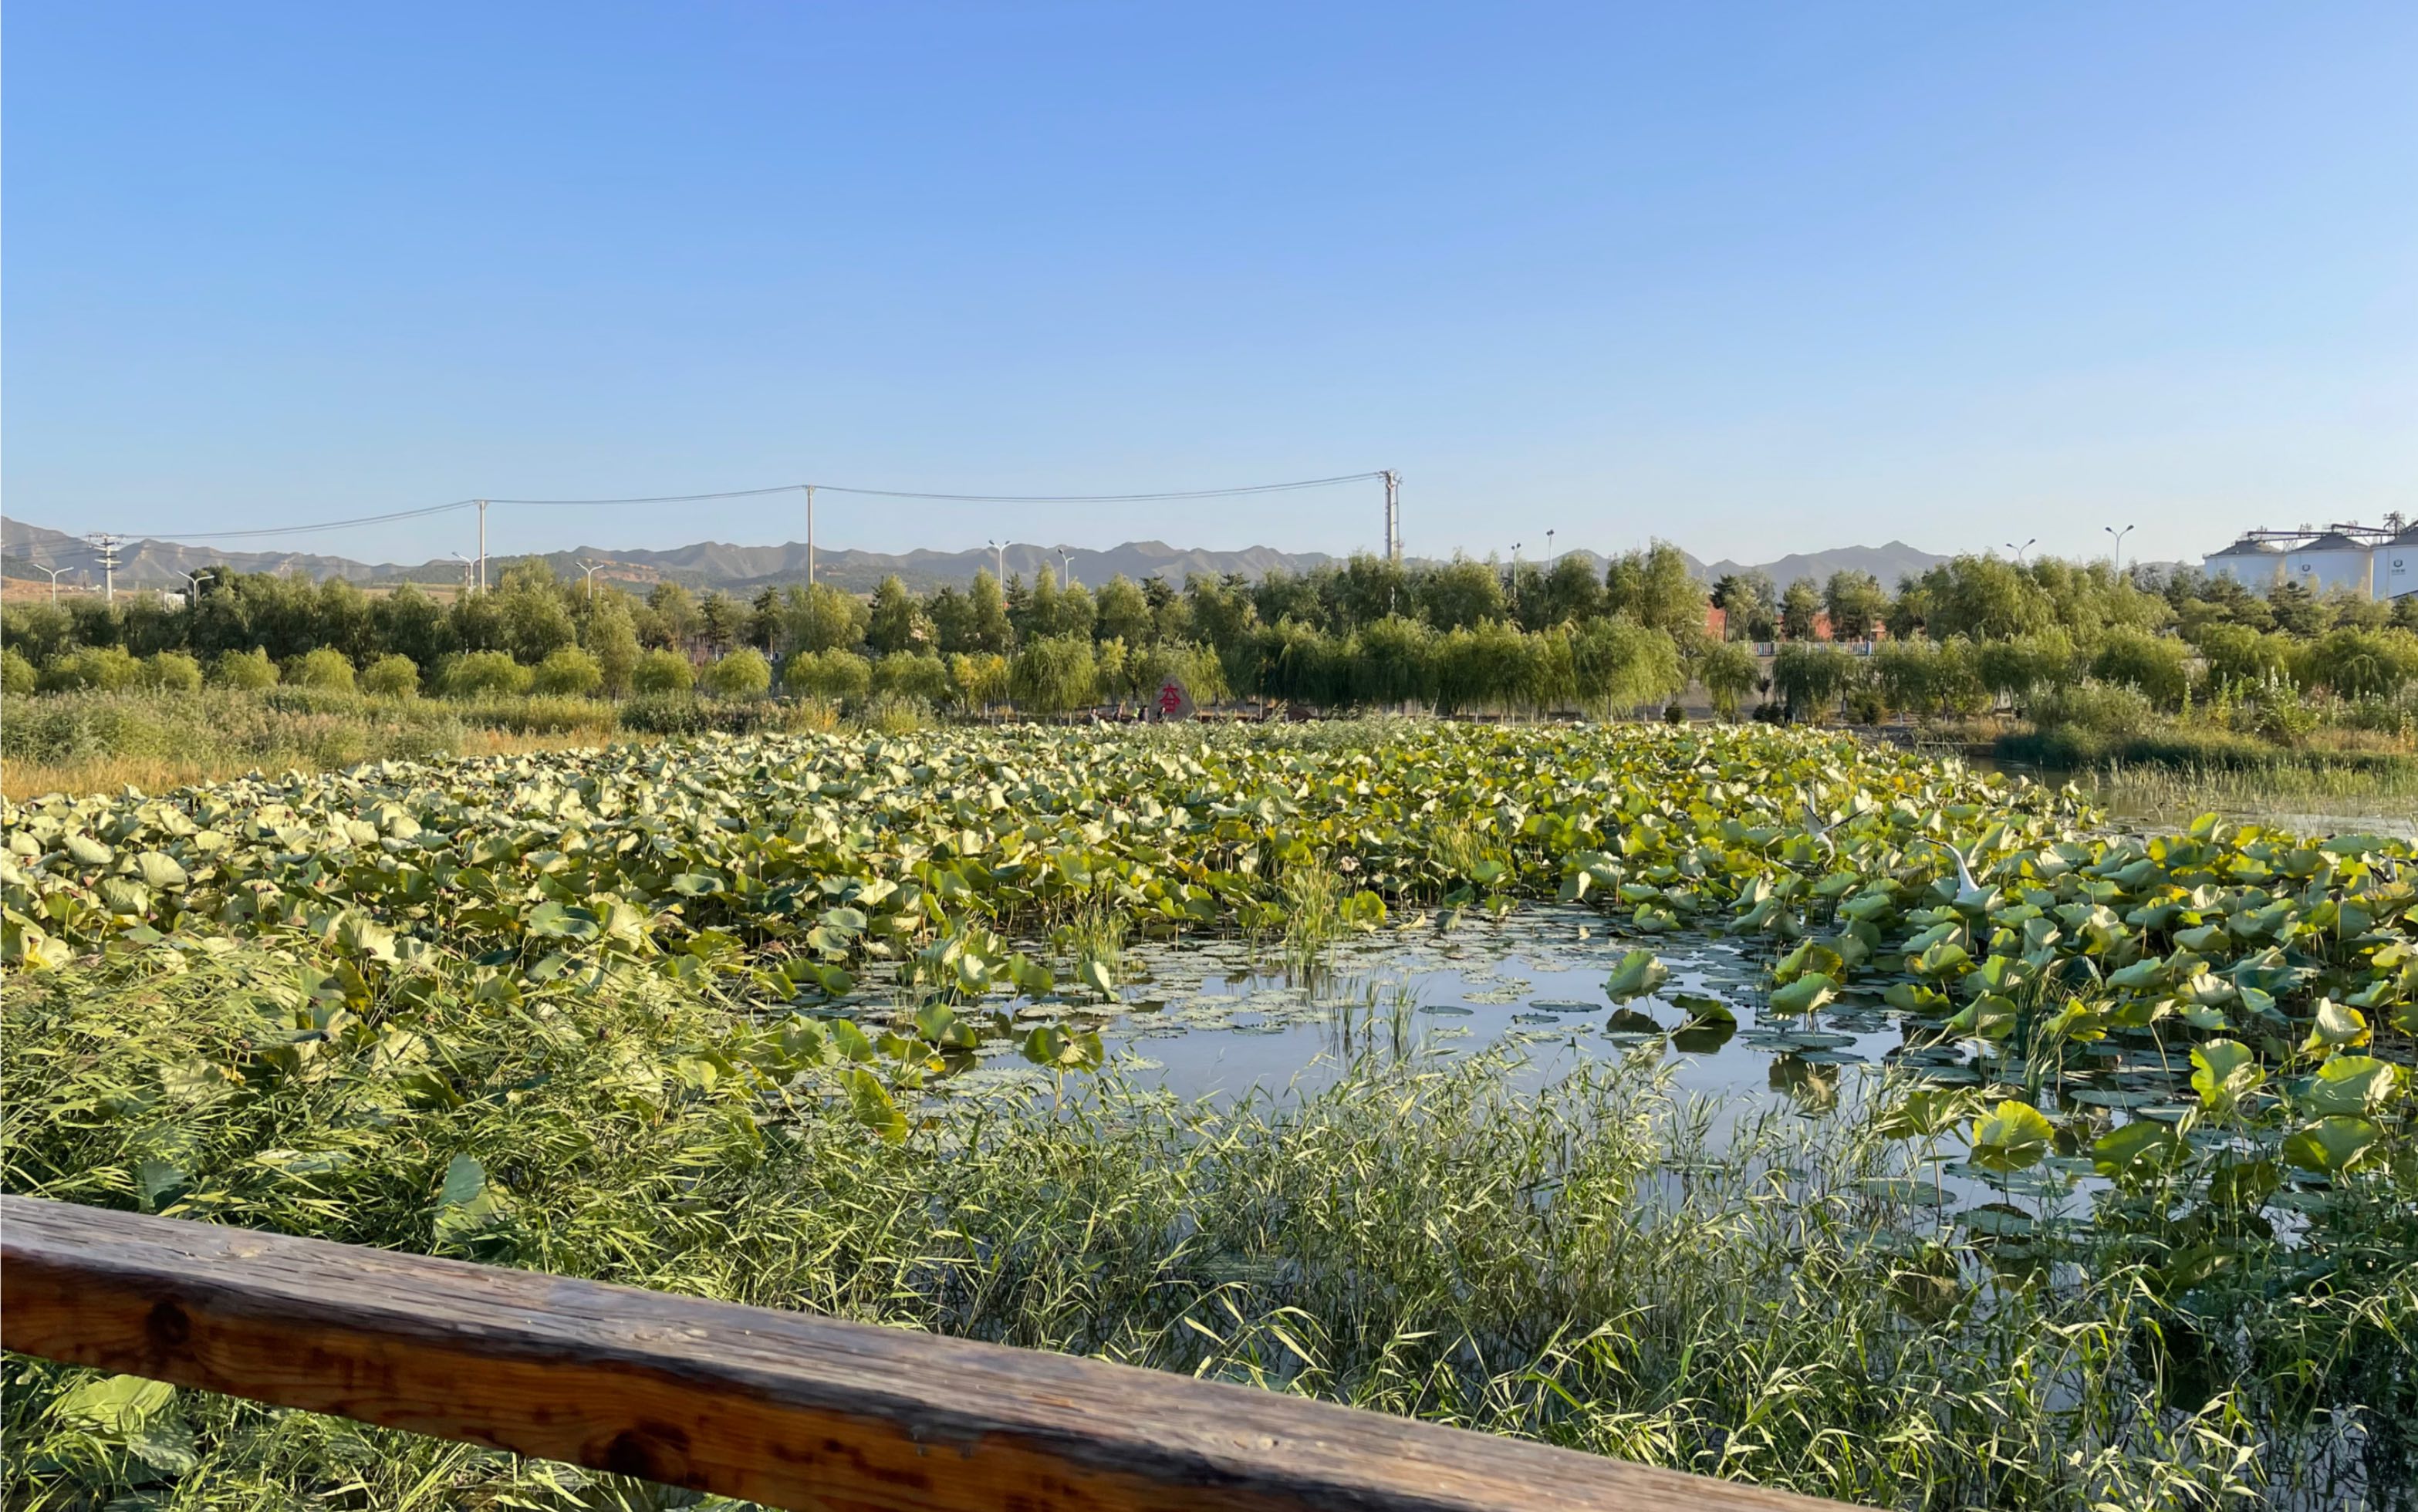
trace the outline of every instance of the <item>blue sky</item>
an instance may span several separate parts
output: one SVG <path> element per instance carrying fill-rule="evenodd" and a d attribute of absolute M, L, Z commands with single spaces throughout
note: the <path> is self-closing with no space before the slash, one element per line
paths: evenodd
<path fill-rule="evenodd" d="M 1942 552 L 2039 537 L 2042 550 L 2104 551 L 2103 523 L 2135 523 L 2135 555 L 2196 557 L 2243 527 L 2418 510 L 2418 8 L 2407 4 L 1409 6 L 940 5 L 93 5 L 25 0 L 8 12 L 0 476 L 9 514 L 59 527 L 170 535 L 376 512 L 466 496 L 629 495 L 803 481 L 1001 494 L 1201 487 L 1398 467 L 1414 554 L 1676 541 L 1700 556 L 1746 558 L 1895 537 Z M 1378 494 L 1359 489 L 1157 507 L 826 504 L 826 545 L 966 547 L 987 538 L 1344 550 L 1378 544 Z M 794 539 L 795 506 L 496 511 L 492 550 Z M 465 516 L 294 541 L 358 557 L 418 558 L 472 548 Z"/>

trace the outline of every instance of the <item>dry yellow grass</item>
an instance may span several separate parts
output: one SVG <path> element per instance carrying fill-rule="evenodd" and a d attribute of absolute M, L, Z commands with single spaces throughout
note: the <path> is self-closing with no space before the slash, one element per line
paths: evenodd
<path fill-rule="evenodd" d="M 146 793 L 167 792 L 185 786 L 237 777 L 256 767 L 282 771 L 316 766 L 299 754 L 282 761 L 203 760 L 153 756 L 108 756 L 57 765 L 11 761 L 0 765 L 0 795 L 14 802 L 59 792 L 76 794 L 118 793 L 130 786 Z M 474 729 L 467 735 L 460 754 L 466 756 L 507 755 L 590 747 L 600 743 L 591 733 L 526 734 Z M 657 736 L 619 736 L 613 743 L 651 743 Z"/>

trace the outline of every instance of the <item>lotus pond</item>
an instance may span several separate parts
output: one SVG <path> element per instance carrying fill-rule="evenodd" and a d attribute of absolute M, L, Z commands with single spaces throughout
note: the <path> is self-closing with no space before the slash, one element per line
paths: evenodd
<path fill-rule="evenodd" d="M 1633 726 L 1515 730 L 1370 722 L 1290 730 L 941 731 L 910 738 L 797 736 L 480 759 L 0 806 L 0 947 L 9 967 L 0 1171 L 11 1191 L 488 1260 L 1133 1360 L 1862 1501 L 1908 1505 L 2409 1505 L 2418 1481 L 2418 1163 L 2409 1071 L 2418 1016 L 2418 857 L 2406 838 L 2292 833 L 2213 817 L 2150 837 L 2109 829 L 2083 795 L 1818 732 Z M 663 1489 L 11 1358 L 6 1471 L 10 1505 L 685 1504 Z"/>

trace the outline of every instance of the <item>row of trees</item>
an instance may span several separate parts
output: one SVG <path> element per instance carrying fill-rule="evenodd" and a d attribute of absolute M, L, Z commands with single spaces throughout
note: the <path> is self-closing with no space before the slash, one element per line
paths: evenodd
<path fill-rule="evenodd" d="M 1172 664 L 1197 688 L 1327 705 L 1423 703 L 1451 708 L 1607 708 L 1651 703 L 1694 678 L 1723 707 L 1755 690 L 1760 677 L 1734 640 L 1864 640 L 1974 659 L 1973 687 L 2000 697 L 2089 675 L 2132 681 L 2164 702 L 2179 698 L 2190 660 L 2221 678 L 2289 676 L 2328 686 L 2363 681 L 2311 648 L 2418 622 L 2418 598 L 2394 604 L 2311 597 L 2288 584 L 2263 600 L 2229 581 L 2183 572 L 2119 573 L 2111 565 L 1959 557 L 1886 590 L 1867 573 L 1842 573 L 1775 594 L 1760 573 L 1729 574 L 1706 589 L 1676 548 L 1661 543 L 1598 566 L 1579 555 L 1507 570 L 1477 560 L 1408 568 L 1367 555 L 1305 574 L 1193 574 L 1184 586 L 1114 578 L 1098 588 L 979 573 L 970 586 L 916 594 L 893 576 L 865 598 L 823 585 L 765 588 L 748 602 L 662 582 L 644 594 L 558 579 L 538 560 L 509 567 L 496 589 L 440 600 L 412 586 L 372 595 L 344 581 L 222 572 L 189 603 L 130 594 L 125 603 L 11 603 L 0 617 L 0 638 L 57 685 L 91 685 L 99 676 L 84 652 L 187 656 L 207 670 L 253 652 L 285 669 L 320 651 L 395 681 L 404 664 L 426 691 L 495 690 L 516 680 L 541 690 L 628 695 L 680 682 L 675 662 L 713 685 L 753 681 L 846 697 L 897 692 L 939 703 L 997 703 L 1000 686 L 1065 708 L 1144 696 Z M 1726 610 L 1729 648 L 1706 634 L 1707 602 Z M 1892 663 L 1914 666 L 1921 650 L 1890 650 Z"/>
<path fill-rule="evenodd" d="M 2275 686 L 2322 690 L 2346 699 L 2390 698 L 2418 684 L 2418 632 L 2392 625 L 2377 630 L 2344 624 L 2310 640 L 2230 625 L 2207 629 L 2197 657 L 2180 636 L 2127 628 L 2110 631 L 2087 647 L 2058 627 L 1997 640 L 1886 641 L 1860 656 L 1835 646 L 1793 644 L 1781 647 L 1771 667 L 1772 691 L 1796 717 L 1823 717 L 1843 703 L 1864 703 L 1867 714 L 1900 713 L 1926 717 L 1978 713 L 2003 702 L 2023 712 L 2090 681 L 2136 691 L 2154 710 L 2180 710 L 2196 694 L 2209 697 L 2229 687 Z"/>
<path fill-rule="evenodd" d="M 1623 617 L 1529 633 L 1497 620 L 1438 634 L 1420 621 L 1395 616 L 1339 638 L 1289 620 L 1243 634 L 1223 652 L 1203 642 L 1095 640 L 1079 634 L 1034 636 L 1010 655 L 983 651 L 895 650 L 875 655 L 845 648 L 793 651 L 783 659 L 776 680 L 790 695 L 852 705 L 887 696 L 971 710 L 1009 703 L 1044 715 L 1108 704 L 1140 704 L 1171 677 L 1203 703 L 1241 693 L 1329 709 L 1415 706 L 1454 710 L 1584 710 L 1600 714 L 1660 702 L 1683 691 L 1691 675 L 1677 641 Z M 298 686 L 402 697 L 427 692 L 466 698 L 515 695 L 684 695 L 697 689 L 726 700 L 762 697 L 775 685 L 774 664 L 754 647 L 738 648 L 696 668 L 687 656 L 663 648 L 646 650 L 617 671 L 586 647 L 560 645 L 530 666 L 499 649 L 450 653 L 427 671 L 401 653 L 382 652 L 360 668 L 335 648 L 320 647 L 280 663 L 259 649 L 223 651 L 207 663 L 174 649 L 138 657 L 123 647 L 76 648 L 37 668 L 12 646 L 0 652 L 7 692 Z M 1743 649 L 1698 644 L 1695 669 L 1729 711 L 1759 682 L 1759 665 Z"/>

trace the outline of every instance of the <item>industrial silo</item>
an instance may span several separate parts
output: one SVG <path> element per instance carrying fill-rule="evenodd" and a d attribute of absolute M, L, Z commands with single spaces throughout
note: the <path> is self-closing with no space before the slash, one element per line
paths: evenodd
<path fill-rule="evenodd" d="M 2380 598 L 2394 599 L 2418 592 L 2418 523 L 2400 529 L 2374 549 L 2372 574 L 2375 591 Z"/>
<path fill-rule="evenodd" d="M 2372 592 L 2373 547 L 2339 530 L 2329 530 L 2291 549 L 2285 557 L 2285 574 L 2319 596 L 2339 588 L 2364 597 Z"/>
<path fill-rule="evenodd" d="M 2210 576 L 2231 578 L 2262 594 L 2273 587 L 2284 572 L 2285 553 L 2273 542 L 2258 539 L 2255 534 L 2246 534 L 2234 543 L 2204 558 L 2203 569 Z"/>

